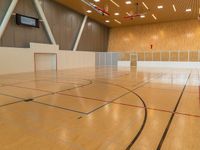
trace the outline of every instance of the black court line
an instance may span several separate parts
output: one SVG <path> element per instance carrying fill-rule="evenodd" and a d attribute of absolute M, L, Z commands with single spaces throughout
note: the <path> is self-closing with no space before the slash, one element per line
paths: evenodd
<path fill-rule="evenodd" d="M 146 85 L 147 83 L 148 85 L 151 81 L 152 80 L 154 79 L 149 79 L 151 80 L 146 81 L 141 85 L 140 85 L 137 87 L 131 90 L 134 91 Z M 159 74 L 158 76 L 152 78 L 159 78 L 164 74 Z"/>
<path fill-rule="evenodd" d="M 21 99 L 25 99 L 20 97 L 10 95 L 8 94 L 0 93 L 0 95 L 1 95 L 14 98 Z"/>
<path fill-rule="evenodd" d="M 137 93 L 133 92 L 141 101 L 142 102 L 144 107 L 145 113 L 142 125 L 139 130 L 135 137 L 133 139 L 130 143 L 126 148 L 126 150 L 130 150 L 131 148 L 137 140 L 141 134 L 146 124 L 147 119 L 148 115 L 148 113 L 147 106 L 145 102 Z"/>
<path fill-rule="evenodd" d="M 61 90 L 54 93 L 65 92 L 66 91 L 75 89 L 80 88 L 93 84 L 93 81 L 91 80 L 86 80 L 90 82 L 88 83 L 80 86 L 76 86 L 72 88 L 67 88 L 69 89 Z"/>
<path fill-rule="evenodd" d="M 173 111 L 174 113 L 173 112 L 168 123 L 162 136 L 158 146 L 157 145 L 157 150 L 160 150 L 162 147 L 164 141 L 166 137 L 172 122 L 175 115 L 177 109 L 179 105 L 184 92 L 186 88 L 188 82 L 191 75 L 191 73 L 190 73 L 185 84 L 183 89 L 180 95 L 175 107 Z"/>
<path fill-rule="evenodd" d="M 122 97 L 130 93 L 131 92 L 127 92 L 118 97 L 112 100 L 107 102 L 107 103 L 102 105 L 95 109 L 87 113 L 87 115 L 89 115 L 94 112 L 100 109 L 105 106 L 110 104 Z"/>
<path fill-rule="evenodd" d="M 86 86 L 92 84 L 91 81 L 92 83 L 92 81 L 85 79 L 81 79 L 81 80 L 90 82 L 87 84 L 77 84 L 77 87 L 74 82 L 74 84 L 75 86 L 71 88 L 64 89 L 60 91 L 52 92 L 53 91 L 44 90 L 36 88 L 31 88 L 27 87 L 19 86 L 16 84 L 20 84 L 32 82 L 37 81 L 35 82 L 40 81 L 46 81 L 56 83 L 63 83 L 61 82 L 56 82 L 49 80 L 44 80 L 40 79 L 42 80 L 31 80 L 22 82 L 18 82 L 18 83 L 3 85 L 5 86 L 9 86 L 12 87 L 21 88 L 33 90 L 37 90 L 43 92 L 54 93 L 61 92 L 74 89 Z M 62 84 L 66 84 L 68 83 L 64 83 Z M 72 82 L 71 84 L 73 84 Z"/>
<path fill-rule="evenodd" d="M 126 150 L 130 150 L 131 148 L 137 140 L 141 134 L 146 124 L 148 113 L 147 105 L 146 104 L 144 100 L 136 93 L 134 91 L 144 86 L 149 83 L 150 83 L 151 80 L 155 78 L 159 78 L 164 74 L 159 74 L 158 76 L 154 77 L 153 77 L 147 81 L 142 81 L 145 83 L 141 85 L 139 84 L 141 83 L 137 84 L 141 86 L 139 86 L 131 90 L 127 88 L 117 84 L 107 82 L 109 83 L 106 84 L 109 84 L 117 86 L 122 88 L 137 96 L 139 98 L 143 105 L 143 107 L 145 111 L 144 119 L 142 124 L 139 130 L 136 135 L 127 147 Z M 109 104 L 107 104 L 101 107 L 101 108 L 107 105 Z M 113 101 L 113 102 L 117 100 L 117 99 Z"/>
<path fill-rule="evenodd" d="M 54 93 L 46 93 L 48 94 L 41 95 L 34 97 L 28 99 L 34 99 L 47 96 L 52 95 L 54 95 Z"/>
<path fill-rule="evenodd" d="M 137 96 L 142 103 L 143 104 L 143 108 L 145 111 L 143 122 L 139 130 L 136 135 L 130 143 L 126 148 L 126 150 L 130 150 L 131 148 L 137 140 L 142 132 L 146 124 L 148 113 L 148 111 L 147 106 L 145 102 L 138 94 L 134 92 L 135 89 L 132 90 L 124 87 L 123 86 L 111 83 L 109 84 L 114 85 L 122 88 L 130 92 L 126 93 L 128 94 L 131 93 Z M 139 88 L 143 87 L 144 86 L 148 83 L 149 83 L 151 79 L 147 82 L 144 83 L 146 84 L 142 84 Z M 113 101 L 112 102 L 112 103 L 117 100 L 117 99 Z M 140 84 L 139 82 L 138 86 Z"/>
<path fill-rule="evenodd" d="M 170 113 L 174 113 L 178 115 L 182 115 L 192 117 L 200 118 L 200 115 L 191 114 L 178 112 L 174 112 L 169 110 L 160 109 L 156 108 L 147 107 L 147 110 L 152 110 L 161 112 Z M 97 99 L 86 97 L 72 95 L 66 94 L 57 93 L 58 95 L 62 95 L 71 97 L 82 98 L 84 100 L 99 101 L 103 103 L 106 103 L 110 101 L 100 100 L 102 99 Z M 129 107 L 140 108 L 144 109 L 144 108 L 143 106 L 135 105 L 124 103 L 117 102 L 113 102 L 111 103 L 121 105 Z"/>
<path fill-rule="evenodd" d="M 21 101 L 17 101 L 5 104 L 1 105 L 0 104 L 0 108 L 3 107 L 15 104 L 20 103 L 25 101 L 23 100 L 19 100 Z"/>
<path fill-rule="evenodd" d="M 31 102 L 39 104 L 44 105 L 51 107 L 60 109 L 68 111 L 70 111 L 82 114 L 87 115 L 87 113 L 83 112 L 70 109 L 62 107 L 49 104 L 41 102 L 35 101 L 31 101 Z"/>

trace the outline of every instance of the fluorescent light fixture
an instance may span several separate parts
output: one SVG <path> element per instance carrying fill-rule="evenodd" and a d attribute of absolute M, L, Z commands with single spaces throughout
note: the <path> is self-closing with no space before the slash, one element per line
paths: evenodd
<path fill-rule="evenodd" d="M 85 11 L 88 13 L 92 13 L 92 11 L 90 10 Z"/>
<path fill-rule="evenodd" d="M 121 22 L 116 19 L 113 20 L 119 24 L 121 24 Z"/>
<path fill-rule="evenodd" d="M 100 0 L 94 0 L 94 2 L 100 2 Z"/>
<path fill-rule="evenodd" d="M 119 16 L 119 13 L 117 12 L 113 14 L 116 16 Z"/>
<path fill-rule="evenodd" d="M 105 20 L 106 24 L 107 23 L 111 22 L 109 20 Z"/>
<path fill-rule="evenodd" d="M 163 7 L 164 6 L 160 5 L 156 7 L 159 9 L 162 9 Z"/>
<path fill-rule="evenodd" d="M 148 10 L 149 9 L 147 5 L 143 2 L 142 1 L 143 6 Z"/>
<path fill-rule="evenodd" d="M 88 13 L 92 13 L 92 11 L 90 10 L 85 11 Z"/>
<path fill-rule="evenodd" d="M 140 18 L 145 18 L 145 15 L 141 15 Z"/>
<path fill-rule="evenodd" d="M 176 8 L 174 4 L 173 3 L 173 8 L 176 13 Z"/>
<path fill-rule="evenodd" d="M 157 18 L 153 13 L 152 16 L 156 21 L 157 19 Z"/>
<path fill-rule="evenodd" d="M 115 6 L 120 7 L 119 4 L 117 4 L 114 0 L 110 0 Z"/>
<path fill-rule="evenodd" d="M 186 12 L 191 12 L 192 10 L 193 9 L 190 8 L 186 9 Z"/>
<path fill-rule="evenodd" d="M 130 1 L 126 1 L 125 4 L 129 5 L 133 3 L 129 0 Z"/>

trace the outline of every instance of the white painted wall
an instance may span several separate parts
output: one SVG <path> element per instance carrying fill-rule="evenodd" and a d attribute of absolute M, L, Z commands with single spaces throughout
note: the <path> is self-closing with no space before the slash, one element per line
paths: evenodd
<path fill-rule="evenodd" d="M 34 72 L 34 53 L 56 53 L 57 55 L 57 60 L 58 70 L 68 69 L 72 68 L 89 67 L 95 67 L 95 52 L 82 52 L 76 51 L 76 52 L 64 50 L 59 50 L 59 46 L 46 44 L 31 43 L 29 48 L 16 48 L 4 47 L 0 47 L 0 74 L 9 74 L 13 73 L 30 72 Z"/>
<path fill-rule="evenodd" d="M 182 69 L 186 68 L 184 69 L 191 68 L 200 68 L 200 62 L 180 62 L 164 61 L 138 61 L 137 63 L 137 67 L 141 68 L 140 67 L 150 68 L 154 67 L 152 68 L 184 68 Z"/>
<path fill-rule="evenodd" d="M 131 67 L 131 61 L 118 61 L 118 65 L 117 63 L 118 67 Z"/>
<path fill-rule="evenodd" d="M 49 70 L 56 70 L 57 62 L 57 58 L 56 54 L 44 54 L 39 53 L 35 54 L 35 69 L 36 71 Z"/>

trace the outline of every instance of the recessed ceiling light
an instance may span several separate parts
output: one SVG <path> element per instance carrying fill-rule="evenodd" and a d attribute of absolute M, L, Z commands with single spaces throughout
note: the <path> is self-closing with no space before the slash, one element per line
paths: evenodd
<path fill-rule="evenodd" d="M 133 3 L 131 1 L 128 1 L 124 2 L 128 5 Z"/>
<path fill-rule="evenodd" d="M 106 24 L 107 23 L 111 22 L 109 20 L 105 20 Z"/>
<path fill-rule="evenodd" d="M 157 18 L 153 13 L 152 16 L 156 21 L 157 19 Z"/>
<path fill-rule="evenodd" d="M 156 7 L 159 9 L 162 9 L 164 7 L 161 5 Z"/>
<path fill-rule="evenodd" d="M 121 22 L 116 19 L 113 20 L 119 24 L 121 24 Z"/>
<path fill-rule="evenodd" d="M 190 9 L 186 9 L 186 12 L 189 12 L 193 11 L 189 8 Z"/>
<path fill-rule="evenodd" d="M 88 13 L 92 13 L 92 11 L 90 10 L 85 11 Z"/>
<path fill-rule="evenodd" d="M 149 9 L 147 5 L 143 2 L 142 3 L 147 10 Z"/>
<path fill-rule="evenodd" d="M 119 16 L 119 13 L 118 12 L 113 14 L 116 16 Z"/>
<path fill-rule="evenodd" d="M 132 15 L 128 12 L 125 13 L 129 16 L 130 16 Z"/>
<path fill-rule="evenodd" d="M 100 0 L 94 0 L 94 2 L 100 2 Z"/>
<path fill-rule="evenodd" d="M 141 15 L 140 18 L 145 18 L 145 15 Z"/>
<path fill-rule="evenodd" d="M 174 4 L 173 3 L 173 8 L 176 13 L 176 8 Z"/>

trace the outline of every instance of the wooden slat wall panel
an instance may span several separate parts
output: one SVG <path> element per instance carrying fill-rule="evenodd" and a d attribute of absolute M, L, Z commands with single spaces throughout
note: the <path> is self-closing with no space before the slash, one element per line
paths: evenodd
<path fill-rule="evenodd" d="M 154 52 L 153 55 L 153 61 L 160 61 L 160 52 Z"/>
<path fill-rule="evenodd" d="M 130 59 L 130 53 L 120 53 L 119 58 L 120 61 L 129 61 Z"/>
<path fill-rule="evenodd" d="M 198 51 L 191 51 L 189 54 L 189 61 L 193 62 L 197 62 L 198 60 Z"/>
<path fill-rule="evenodd" d="M 149 53 L 145 53 L 145 61 L 152 61 L 152 53 L 150 51 Z"/>
<path fill-rule="evenodd" d="M 2 21 L 9 6 L 11 2 L 11 0 L 0 0 L 0 25 Z M 15 45 L 13 43 L 13 39 L 12 38 L 14 37 L 10 37 L 11 39 L 10 38 L 11 42 L 10 41 L 11 45 Z M 1 46 L 3 41 L 1 38 L 0 40 L 0 44 Z M 10 31 L 10 35 L 12 35 L 12 31 L 10 29 L 9 33 Z M 4 43 L 8 45 L 10 44 L 7 44 L 5 40 L 4 39 Z M 9 24 L 11 23 L 10 21 Z"/>
<path fill-rule="evenodd" d="M 179 61 L 178 54 L 178 52 L 171 52 L 171 56 L 169 57 L 171 57 L 171 61 Z"/>
<path fill-rule="evenodd" d="M 102 52 L 103 51 L 107 51 L 108 41 L 109 32 L 109 28 L 94 21 L 90 19 L 89 18 L 86 24 L 81 38 L 80 41 L 78 48 L 79 51 L 98 51 Z"/>
<path fill-rule="evenodd" d="M 144 53 L 142 52 L 140 53 L 138 53 L 138 61 L 144 61 Z"/>
<path fill-rule="evenodd" d="M 45 43 L 49 43 L 48 37 L 42 25 L 41 28 L 33 28 L 24 26 L 20 26 L 16 25 L 14 16 L 12 16 L 7 27 L 1 40 L 2 41 L 0 46 L 19 47 L 29 47 L 29 43 L 32 42 Z M 15 9 L 15 13 L 18 13 L 38 18 L 39 17 L 35 8 L 33 1 L 27 0 L 20 0 Z M 8 3 L 7 0 L 1 0 L 1 3 Z"/>
<path fill-rule="evenodd" d="M 124 51 L 131 50 L 136 51 L 151 50 L 149 45 L 153 44 L 153 50 L 159 50 L 157 51 L 164 50 L 162 51 L 169 50 L 199 50 L 200 48 L 200 41 L 199 43 L 200 35 L 199 33 L 200 29 L 200 22 L 196 19 L 194 20 L 189 20 L 170 22 L 151 24 L 132 26 L 112 28 L 110 31 L 109 43 L 109 47 L 108 50 L 111 51 Z"/>
<path fill-rule="evenodd" d="M 0 23 L 1 23 L 4 16 L 12 0 L 0 0 Z"/>
<path fill-rule="evenodd" d="M 65 50 L 69 50 L 73 49 L 73 47 L 83 19 L 83 15 L 80 14 L 68 8 L 53 1 L 49 0 L 43 0 L 43 8 L 48 21 L 51 28 L 54 36 L 58 45 L 60 45 L 60 49 Z"/>
<path fill-rule="evenodd" d="M 162 52 L 161 55 L 161 60 L 164 61 L 169 61 L 169 52 Z"/>
<path fill-rule="evenodd" d="M 184 61 L 184 62 L 188 61 L 188 52 L 180 52 L 179 56 L 180 54 L 180 60 L 178 61 Z"/>
<path fill-rule="evenodd" d="M 82 23 L 84 16 L 62 5 L 51 0 L 41 0 L 41 4 L 50 26 L 56 41 L 62 50 L 72 50 Z M 29 42 L 44 43 L 50 43 L 48 36 L 43 25 L 42 24 L 40 29 L 21 26 L 16 25 L 14 16 L 12 16 L 5 32 L 0 42 L 0 46 L 17 47 L 29 47 Z M 84 33 L 80 41 L 79 50 L 92 51 L 107 51 L 108 41 L 108 35 L 109 29 L 103 25 L 100 24 L 94 21 L 89 19 L 86 28 L 84 29 Z M 25 15 L 34 17 L 39 18 L 39 16 L 37 12 L 34 4 L 32 0 L 20 0 L 16 7 L 15 12 Z M 2 20 L 4 15 L 10 4 L 11 0 L 0 0 L 0 20 Z"/>
<path fill-rule="evenodd" d="M 131 55 L 131 66 L 137 66 L 137 55 Z"/>

